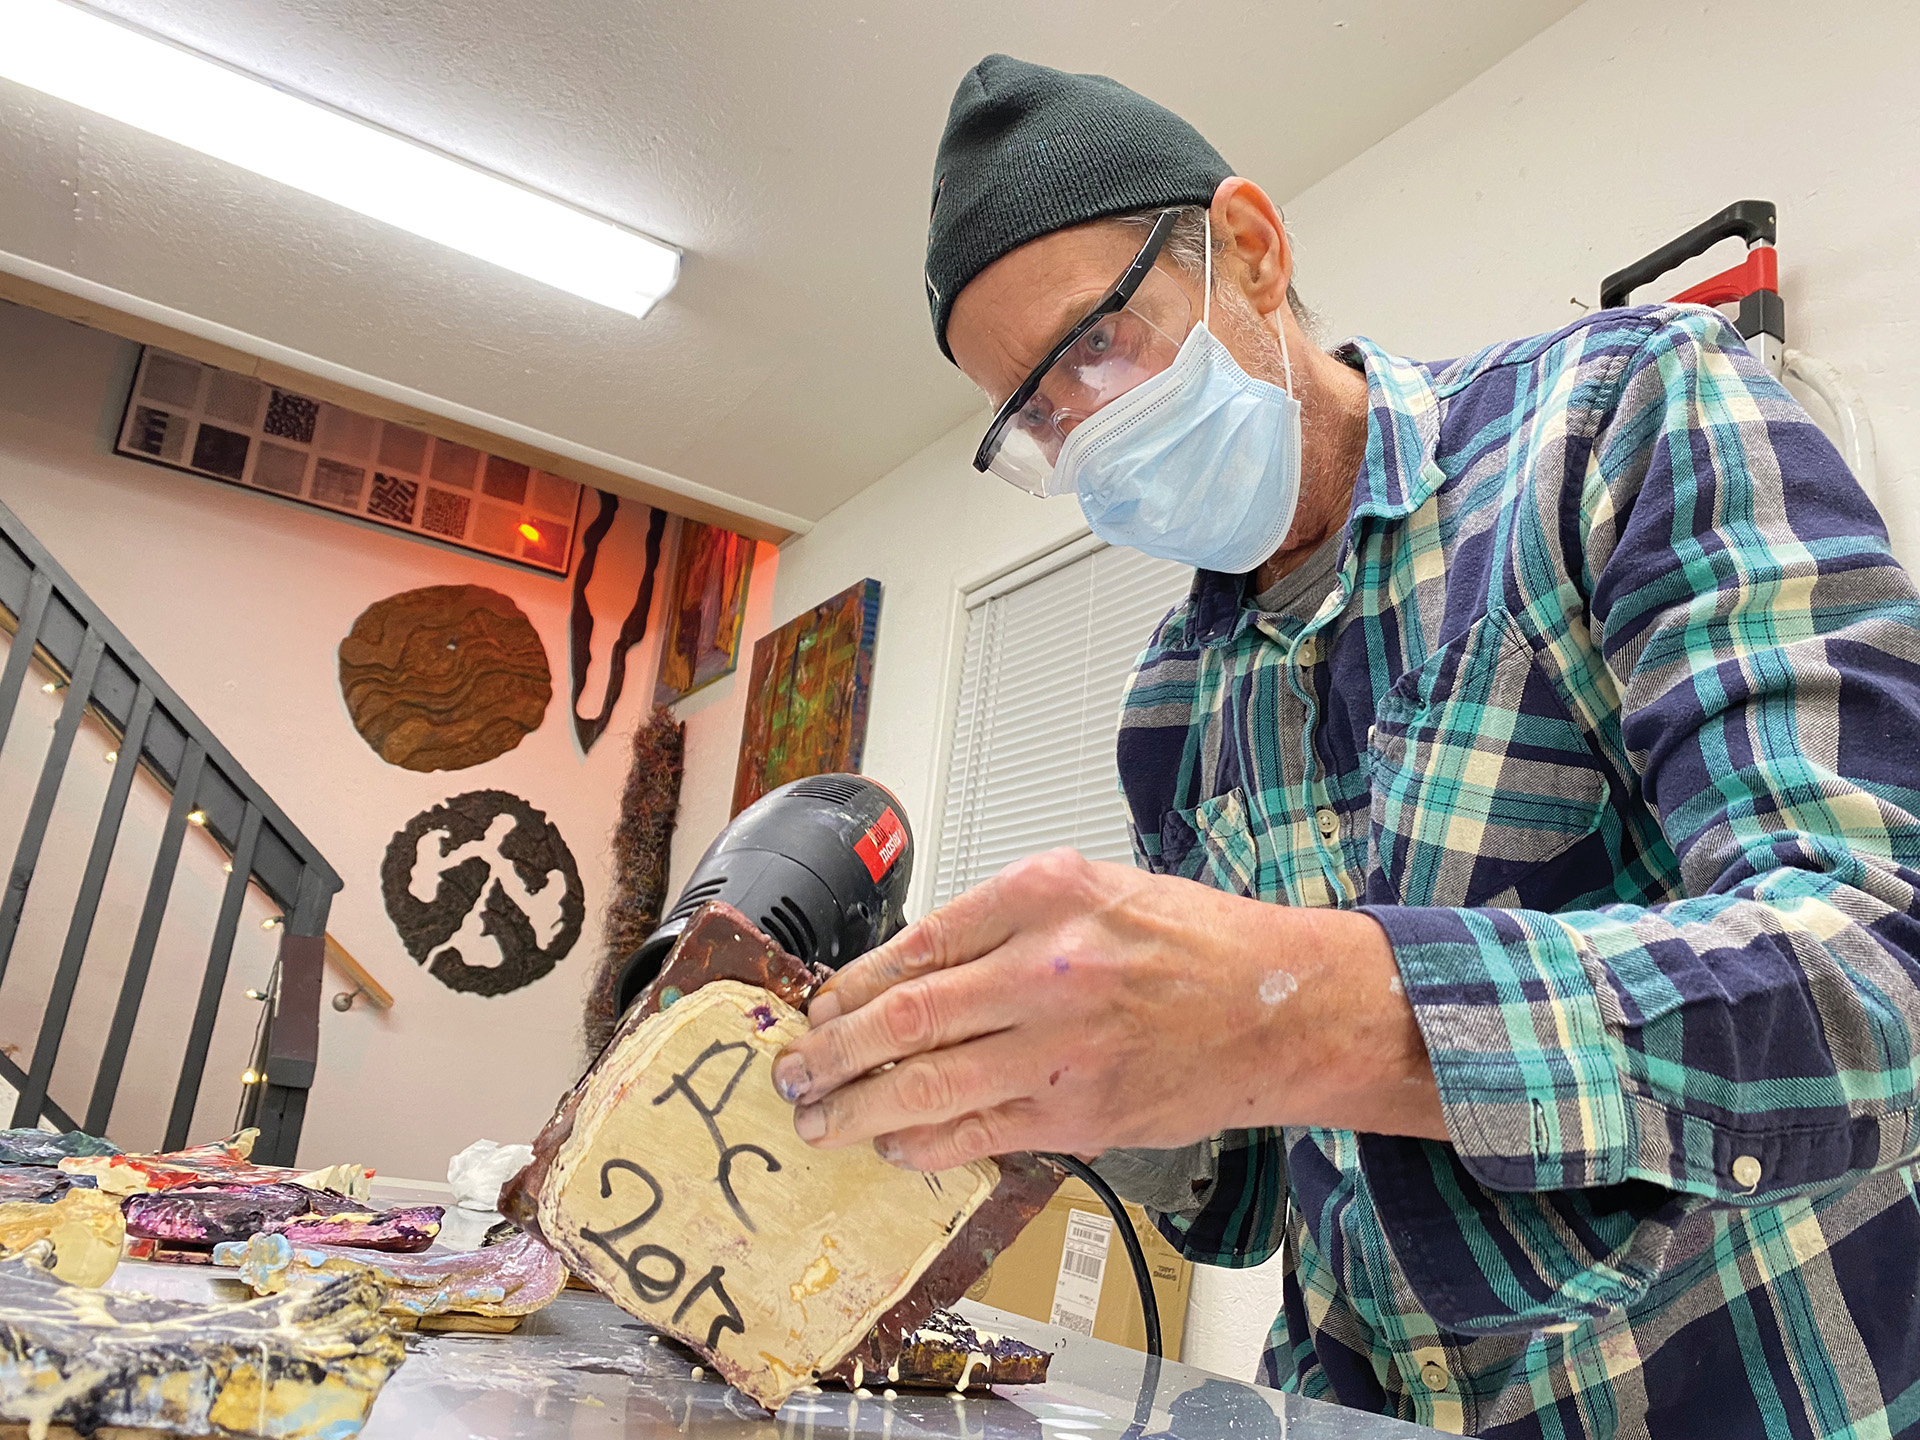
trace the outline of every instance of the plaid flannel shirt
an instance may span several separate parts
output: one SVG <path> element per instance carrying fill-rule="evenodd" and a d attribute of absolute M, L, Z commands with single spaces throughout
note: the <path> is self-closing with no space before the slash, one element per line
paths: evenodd
<path fill-rule="evenodd" d="M 1118 759 L 1140 863 L 1266 902 L 1363 908 L 1384 926 L 1431 1057 L 1452 1144 L 1312 1129 L 1219 1136 L 1194 1208 L 1159 1217 L 1167 1237 L 1197 1261 L 1244 1267 L 1275 1253 L 1293 1197 L 1285 1302 L 1262 1371 L 1285 1388 L 1450 1430 L 1503 1436 L 1880 1437 L 1920 1435 L 1920 1108 L 1920 604 L 1873 508 L 1825 438 L 1715 311 L 1674 306 L 1613 311 L 1448 364 L 1418 365 L 1353 342 L 1369 384 L 1369 435 L 1332 594 L 1308 619 L 1286 621 L 1248 604 L 1245 579 L 1204 573 L 1151 639 L 1125 697 Z"/>

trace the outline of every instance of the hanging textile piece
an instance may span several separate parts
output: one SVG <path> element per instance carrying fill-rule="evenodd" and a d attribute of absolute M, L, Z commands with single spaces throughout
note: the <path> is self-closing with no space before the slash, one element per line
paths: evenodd
<path fill-rule="evenodd" d="M 604 917 L 602 954 L 587 993 L 583 1029 L 586 1055 L 597 1055 L 611 1038 L 620 1018 L 617 1002 L 620 978 L 631 955 L 659 925 L 666 899 L 670 849 L 684 771 L 684 725 L 675 721 L 666 705 L 657 705 L 650 720 L 634 728 L 630 765 L 612 841 L 612 883 Z"/>
<path fill-rule="evenodd" d="M 609 672 L 599 715 L 591 717 L 580 714 L 580 703 L 592 659 L 591 644 L 595 622 L 585 594 L 594 571 L 600 545 L 613 524 L 619 507 L 619 497 L 601 490 L 599 512 L 582 536 L 582 554 L 574 579 L 570 625 L 571 708 L 574 731 L 583 752 L 590 751 L 607 726 L 624 687 L 627 653 L 645 637 L 667 514 L 658 508 L 650 510 L 644 571 L 635 602 L 622 624 L 609 656 Z"/>

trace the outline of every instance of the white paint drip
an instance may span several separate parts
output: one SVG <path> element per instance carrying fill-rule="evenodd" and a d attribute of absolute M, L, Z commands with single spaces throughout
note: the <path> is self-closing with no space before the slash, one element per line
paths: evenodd
<path fill-rule="evenodd" d="M 968 1387 L 975 1369 L 989 1366 L 988 1357 L 977 1352 L 971 1352 L 967 1357 L 960 1377 L 955 1387 L 955 1393 L 964 1393 Z"/>
<path fill-rule="evenodd" d="M 1281 969 L 1275 969 L 1266 976 L 1259 987 L 1258 996 L 1262 1003 L 1269 1006 L 1276 1006 L 1291 997 L 1298 990 L 1298 981 L 1291 973 Z"/>

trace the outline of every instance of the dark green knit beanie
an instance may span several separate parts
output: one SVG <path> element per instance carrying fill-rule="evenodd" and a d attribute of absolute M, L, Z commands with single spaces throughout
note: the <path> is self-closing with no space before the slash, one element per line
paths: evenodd
<path fill-rule="evenodd" d="M 968 71 L 957 89 L 936 157 L 925 278 L 936 339 L 951 361 L 945 332 L 953 300 L 968 282 L 994 261 L 1031 239 L 1090 220 L 1158 206 L 1209 205 L 1219 183 L 1235 172 L 1190 124 L 1159 105 L 1104 76 L 1067 73 L 995 53 Z"/>

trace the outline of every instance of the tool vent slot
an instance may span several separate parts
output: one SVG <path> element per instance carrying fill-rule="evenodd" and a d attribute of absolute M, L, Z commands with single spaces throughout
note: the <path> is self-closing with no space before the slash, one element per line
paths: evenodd
<path fill-rule="evenodd" d="M 777 940 L 786 951 L 804 961 L 812 961 L 818 949 L 818 938 L 813 926 L 801 906 L 790 897 L 784 895 L 761 919 L 761 927 Z"/>
<path fill-rule="evenodd" d="M 813 777 L 796 783 L 792 793 L 799 796 L 825 799 L 841 805 L 851 804 L 860 799 L 863 793 L 862 787 L 850 781 L 831 777 Z"/>
<path fill-rule="evenodd" d="M 669 914 L 665 923 L 688 920 L 703 904 L 719 895 L 727 883 L 725 875 L 717 875 L 701 881 L 689 887 Z"/>
<path fill-rule="evenodd" d="M 776 908 L 761 916 L 760 926 L 788 953 L 802 960 L 809 959 L 809 954 L 796 927 L 782 910 Z"/>

